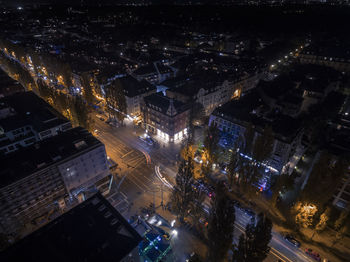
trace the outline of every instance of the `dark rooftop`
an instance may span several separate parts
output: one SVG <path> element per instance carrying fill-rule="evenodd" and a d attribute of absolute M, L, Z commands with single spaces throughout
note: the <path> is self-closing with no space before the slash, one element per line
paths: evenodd
<path fill-rule="evenodd" d="M 62 116 L 43 100 L 36 95 L 32 92 L 24 92 L 22 93 L 18 93 L 11 96 L 0 98 L 0 104 L 5 104 L 10 107 L 13 108 L 16 114 L 6 118 L 0 120 L 0 126 L 6 131 L 13 130 L 27 125 L 31 125 L 38 132 L 49 129 L 60 124 L 62 124 L 69 121 Z"/>
<path fill-rule="evenodd" d="M 153 63 L 146 65 L 142 67 L 140 67 L 133 72 L 133 74 L 143 76 L 141 75 L 146 75 L 155 73 L 157 72 L 155 67 Z"/>
<path fill-rule="evenodd" d="M 5 96 L 7 96 L 13 94 L 17 92 L 23 92 L 24 90 L 23 86 L 13 79 L 11 78 L 0 68 L 0 97 Z"/>
<path fill-rule="evenodd" d="M 152 94 L 143 98 L 147 106 L 155 109 L 163 113 L 163 114 L 167 114 L 169 108 L 172 103 L 173 106 L 171 110 L 175 110 L 176 111 L 172 111 L 170 115 L 174 116 L 183 112 L 187 110 L 188 106 L 180 101 L 164 96 L 161 92 L 159 93 Z"/>
<path fill-rule="evenodd" d="M 99 193 L 93 196 L 38 230 L 19 241 L 0 254 L 0 261 L 32 261 L 39 262 L 43 261 L 72 262 L 82 261 L 86 262 L 93 261 L 119 261 L 129 254 L 138 244 L 143 239 L 112 205 Z"/>
<path fill-rule="evenodd" d="M 52 164 L 63 160 L 77 153 L 84 151 L 88 148 L 94 147 L 102 143 L 94 137 L 86 130 L 80 127 L 78 127 L 67 131 L 55 136 L 46 139 L 30 146 L 22 148 L 12 153 L 0 157 L 1 166 L 0 173 L 0 188 L 10 184 Z"/>
<path fill-rule="evenodd" d="M 213 115 L 215 115 L 230 121 L 238 123 L 243 126 L 245 126 L 250 123 L 255 126 L 259 129 L 263 128 L 267 125 L 271 126 L 275 134 L 280 136 L 281 139 L 284 140 L 294 136 L 298 131 L 300 129 L 301 123 L 299 119 L 296 119 L 287 115 L 271 113 L 265 115 L 265 113 L 270 111 L 269 106 L 265 105 L 258 92 L 254 91 L 245 95 L 238 100 L 233 100 L 221 106 L 214 110 Z M 264 112 L 264 115 L 260 115 L 261 112 Z"/>
<path fill-rule="evenodd" d="M 130 97 L 134 97 L 144 93 L 149 92 L 152 90 L 156 90 L 156 87 L 151 84 L 145 80 L 139 81 L 131 76 L 130 75 L 125 77 L 119 78 L 120 81 L 123 89 L 126 96 Z"/>

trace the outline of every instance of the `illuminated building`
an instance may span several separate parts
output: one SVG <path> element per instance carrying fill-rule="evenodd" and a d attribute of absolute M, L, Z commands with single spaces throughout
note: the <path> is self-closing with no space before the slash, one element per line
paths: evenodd
<path fill-rule="evenodd" d="M 190 110 L 189 106 L 179 101 L 162 95 L 162 93 L 157 93 L 151 95 L 144 98 L 144 102 L 142 110 L 143 113 L 144 125 L 145 128 L 148 132 L 158 136 L 162 140 L 166 142 L 173 142 L 180 141 L 187 136 L 187 133 L 189 121 Z"/>

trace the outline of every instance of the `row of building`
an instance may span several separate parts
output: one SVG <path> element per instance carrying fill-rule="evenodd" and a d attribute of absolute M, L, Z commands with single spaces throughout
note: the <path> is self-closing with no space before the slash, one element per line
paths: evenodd
<path fill-rule="evenodd" d="M 87 131 L 82 128 L 72 128 L 71 124 L 40 98 L 31 92 L 25 92 L 6 97 L 0 99 L 1 110 L 0 119 L 0 132 L 1 149 L 0 160 L 1 164 L 0 175 L 0 231 L 6 233 L 20 233 L 28 224 L 35 223 L 56 211 L 67 209 L 75 202 L 80 200 L 99 189 L 103 192 L 108 192 L 108 186 L 112 179 L 107 162 L 107 157 L 104 145 Z"/>

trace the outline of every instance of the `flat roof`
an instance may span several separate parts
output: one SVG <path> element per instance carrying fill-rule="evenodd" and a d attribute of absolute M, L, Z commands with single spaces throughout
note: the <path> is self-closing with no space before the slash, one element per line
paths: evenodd
<path fill-rule="evenodd" d="M 138 244 L 143 239 L 136 231 L 114 207 L 99 193 L 93 196 L 36 231 L 22 239 L 10 247 L 0 254 L 0 261 L 33 261 L 37 262 L 44 261 L 60 262 L 81 261 L 87 262 L 92 261 L 119 261 L 129 254 Z"/>
<path fill-rule="evenodd" d="M 96 145 L 104 145 L 86 130 L 80 127 L 78 127 L 48 138 L 30 146 L 22 148 L 18 150 L 0 157 L 1 168 L 0 169 L 0 188 L 8 185 L 26 177 L 27 176 L 39 170 L 47 167 L 56 162 L 58 162 L 68 158 L 75 154 L 87 150 L 85 149 L 96 147 Z"/>
<path fill-rule="evenodd" d="M 32 126 L 38 132 L 40 132 L 65 123 L 69 123 L 69 121 L 65 118 L 42 99 L 32 92 L 22 92 L 6 97 L 0 98 L 0 104 L 3 104 L 9 107 L 13 108 L 16 114 L 6 118 L 0 120 L 0 125 L 5 131 L 5 132 L 23 127 L 28 125 Z"/>

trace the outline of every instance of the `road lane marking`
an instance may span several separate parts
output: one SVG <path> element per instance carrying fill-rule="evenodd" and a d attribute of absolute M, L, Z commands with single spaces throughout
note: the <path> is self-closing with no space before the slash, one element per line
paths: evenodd
<path fill-rule="evenodd" d="M 139 177 L 134 174 L 130 172 L 127 176 L 131 175 L 129 176 L 131 176 L 136 180 L 142 185 L 143 185 L 146 190 L 150 190 L 150 188 L 145 184 L 143 182 Z"/>
<path fill-rule="evenodd" d="M 269 250 L 271 250 L 280 256 L 281 256 L 286 260 L 290 262 L 294 262 L 280 252 L 275 249 L 276 248 L 271 247 L 271 249 Z"/>
<path fill-rule="evenodd" d="M 122 159 L 128 155 L 134 152 L 134 150 L 132 150 L 130 151 L 125 154 L 121 156 L 121 160 Z"/>
<path fill-rule="evenodd" d="M 270 250 L 270 254 L 271 254 L 284 262 L 286 262 L 286 260 L 284 259 L 272 250 L 272 247 Z M 289 259 L 288 261 L 290 261 Z M 292 260 L 291 262 L 293 262 Z"/>

